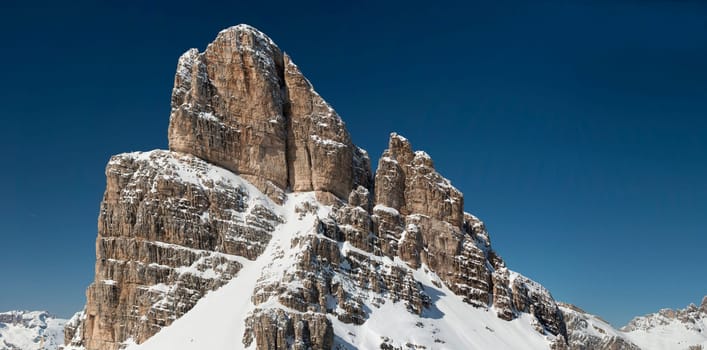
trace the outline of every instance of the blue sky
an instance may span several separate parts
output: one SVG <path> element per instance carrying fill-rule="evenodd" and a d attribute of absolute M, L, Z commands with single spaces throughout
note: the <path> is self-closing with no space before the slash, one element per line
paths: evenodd
<path fill-rule="evenodd" d="M 557 299 L 574 303 L 620 326 L 635 315 L 699 301 L 707 292 L 705 268 L 707 180 L 707 6 L 697 1 L 492 1 L 455 3 L 435 2 L 263 2 L 120 2 L 116 1 L 57 3 L 7 1 L 0 3 L 0 63 L 2 67 L 0 149 L 4 162 L 0 177 L 5 192 L 0 198 L 0 309 L 46 309 L 65 317 L 81 308 L 94 271 L 96 220 L 105 182 L 104 167 L 111 154 L 166 147 L 170 96 L 177 57 L 192 46 L 203 50 L 221 28 L 245 22 L 265 31 L 290 55 L 316 87 L 345 120 L 354 140 L 377 160 L 391 131 L 398 131 L 432 156 L 439 171 L 465 193 L 466 209 L 486 221 L 495 248 L 511 267 L 546 285 Z"/>

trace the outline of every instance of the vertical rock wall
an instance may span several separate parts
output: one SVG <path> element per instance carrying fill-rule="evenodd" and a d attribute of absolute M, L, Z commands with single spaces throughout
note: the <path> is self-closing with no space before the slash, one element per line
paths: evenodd
<path fill-rule="evenodd" d="M 355 185 L 370 186 L 370 163 L 364 153 L 354 146 L 342 120 L 336 113 L 316 92 L 294 63 L 268 37 L 249 26 L 239 25 L 222 31 L 202 54 L 194 49 L 188 51 L 179 59 L 173 92 L 169 131 L 170 150 L 192 154 L 236 173 L 254 184 L 264 193 L 280 202 L 285 190 L 328 192 L 339 198 L 346 198 Z"/>

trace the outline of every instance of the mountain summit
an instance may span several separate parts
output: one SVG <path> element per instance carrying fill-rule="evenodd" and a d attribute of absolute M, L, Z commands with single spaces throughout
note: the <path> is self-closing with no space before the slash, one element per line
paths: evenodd
<path fill-rule="evenodd" d="M 342 119 L 314 89 L 290 58 L 264 34 L 250 26 L 240 25 L 221 31 L 202 53 L 192 48 L 179 58 L 172 95 L 169 128 L 169 150 L 120 154 L 111 158 L 106 169 L 107 185 L 99 211 L 95 279 L 87 291 L 87 307 L 66 325 L 66 349 L 110 350 L 123 349 L 355 349 L 587 349 L 568 327 L 567 316 L 544 287 L 505 266 L 504 261 L 492 248 L 488 232 L 480 220 L 464 210 L 464 195 L 436 170 L 432 159 L 424 151 L 415 151 L 410 140 L 393 133 L 373 175 L 368 153 L 354 145 Z M 634 345 L 623 339 L 614 343 L 627 349 Z"/>

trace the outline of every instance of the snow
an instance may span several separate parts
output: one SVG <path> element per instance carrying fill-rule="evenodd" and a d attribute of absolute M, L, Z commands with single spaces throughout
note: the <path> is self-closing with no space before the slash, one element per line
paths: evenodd
<path fill-rule="evenodd" d="M 258 291 L 258 286 L 282 280 L 296 262 L 297 249 L 293 249 L 291 242 L 296 235 L 315 234 L 324 239 L 329 239 L 314 231 L 316 219 L 326 220 L 332 208 L 317 203 L 314 193 L 290 193 L 282 206 L 276 205 L 249 183 L 231 172 L 213 166 L 183 162 L 177 157 L 165 157 L 158 151 L 123 155 L 139 161 L 150 161 L 165 169 L 165 176 L 176 176 L 182 181 L 208 187 L 221 186 L 242 188 L 247 194 L 249 208 L 262 205 L 281 217 L 284 223 L 277 225 L 265 250 L 255 261 L 223 254 L 230 259 L 236 259 L 243 267 L 234 279 L 222 287 L 209 293 L 196 304 L 193 309 L 141 345 L 129 340 L 124 344 L 128 350 L 194 350 L 201 349 L 220 350 L 244 348 L 245 320 L 255 309 L 250 297 Z M 335 314 L 326 314 L 334 328 L 336 345 L 343 349 L 378 349 L 384 343 L 396 348 L 409 348 L 408 344 L 427 349 L 547 349 L 554 336 L 541 334 L 534 329 L 536 321 L 531 315 L 523 313 L 516 319 L 508 321 L 497 318 L 495 308 L 479 308 L 466 303 L 447 288 L 425 265 L 414 271 L 398 258 L 378 256 L 352 246 L 349 242 L 338 242 L 342 255 L 357 254 L 377 263 L 384 269 L 394 266 L 410 270 L 431 300 L 431 306 L 420 315 L 411 313 L 404 302 L 394 302 L 385 295 L 372 293 L 361 298 L 367 321 L 361 325 L 347 324 L 338 320 Z M 689 345 L 700 344 L 707 345 L 707 340 L 704 336 L 677 323 L 649 331 L 639 330 L 628 333 L 618 331 L 597 317 L 589 315 L 586 319 L 589 326 L 579 331 L 598 337 L 609 335 L 627 338 L 645 349 L 654 350 L 685 348 Z M 512 271 L 509 275 L 510 283 L 520 277 L 531 295 L 542 295 L 547 293 L 544 287 Z M 202 271 L 190 266 L 177 268 L 177 272 L 216 277 L 218 268 Z M 275 296 L 256 306 L 260 309 L 280 308 L 295 313 L 278 302 Z M 398 215 L 398 210 L 378 204 L 373 210 Z M 155 292 L 167 293 L 173 286 L 155 285 L 148 288 Z M 327 296 L 327 304 L 336 311 L 340 307 L 334 297 Z M 319 209 L 314 213 L 302 209 L 307 202 Z M 161 242 L 153 243 L 176 249 L 192 249 Z M 291 289 L 303 288 L 301 284 L 295 281 L 286 286 Z M 453 188 L 446 180 L 440 180 L 439 186 Z M 335 141 L 318 139 L 314 134 L 313 139 L 318 142 L 331 142 L 335 146 Z M 347 270 L 348 262 L 344 259 L 340 268 Z M 419 229 L 413 225 L 408 225 L 407 231 Z M 335 276 L 340 282 L 345 283 L 341 276 Z M 202 216 L 201 220 L 210 220 L 209 216 Z M 703 319 L 702 330 L 707 329 Z"/>
<path fill-rule="evenodd" d="M 267 208 L 272 208 L 276 205 L 266 196 L 261 194 L 259 190 L 253 185 L 239 176 L 225 169 L 208 163 L 188 155 L 160 150 L 152 150 L 154 151 L 125 153 L 113 157 L 108 164 L 120 164 L 123 157 L 138 162 L 148 162 L 152 164 L 151 169 L 160 169 L 160 173 L 167 177 L 177 178 L 179 181 L 207 188 L 215 188 L 226 191 L 230 191 L 234 188 L 240 188 L 252 195 L 248 196 L 247 207 L 251 209 L 260 206 Z M 134 176 L 143 176 L 138 171 Z"/>
<path fill-rule="evenodd" d="M 314 193 L 298 193 L 289 195 L 284 205 L 280 208 L 276 208 L 276 212 L 285 217 L 286 223 L 276 227 L 271 240 L 264 252 L 254 261 L 243 261 L 244 266 L 233 280 L 217 290 L 209 293 L 196 304 L 193 309 L 141 345 L 128 344 L 127 350 L 196 350 L 207 349 L 214 350 L 243 348 L 242 341 L 245 330 L 244 318 L 255 308 L 250 298 L 263 271 L 271 264 L 278 253 L 289 250 L 292 238 L 297 233 L 310 230 L 314 226 L 315 215 L 308 215 L 300 220 L 294 208 L 299 204 L 308 201 L 314 201 Z"/>
<path fill-rule="evenodd" d="M 385 156 L 381 158 L 381 161 L 384 162 L 394 163 L 396 164 L 398 163 L 396 159 L 386 156 Z"/>
<path fill-rule="evenodd" d="M 562 303 L 560 307 L 564 314 L 572 316 L 583 321 L 575 324 L 583 326 L 571 330 L 574 332 L 597 338 L 614 337 L 622 338 L 638 346 L 644 350 L 664 350 L 687 349 L 691 346 L 700 345 L 707 349 L 707 317 L 695 311 L 691 318 L 694 322 L 689 321 L 683 322 L 678 319 L 665 317 L 662 312 L 673 312 L 673 310 L 664 310 L 658 313 L 636 318 L 627 326 L 618 330 L 597 316 L 589 314 Z"/>
<path fill-rule="evenodd" d="M 323 139 L 317 135 L 310 135 L 311 139 L 318 144 L 335 148 L 343 148 L 347 147 L 345 144 L 334 140 L 328 139 Z"/>
<path fill-rule="evenodd" d="M 583 312 L 577 311 L 566 304 L 560 304 L 559 306 L 563 314 L 572 315 L 577 318 L 586 321 L 582 323 L 585 327 L 573 329 L 573 332 L 578 332 L 588 336 L 600 338 L 609 337 L 614 337 L 625 338 L 624 334 L 616 329 L 611 325 L 597 316 Z"/>
<path fill-rule="evenodd" d="M 445 287 L 436 287 L 434 281 L 441 285 L 439 278 L 424 266 L 413 272 L 414 278 L 423 285 L 427 294 L 431 296 L 434 304 L 420 316 L 409 312 L 403 302 L 394 303 L 389 300 L 377 307 L 371 303 L 365 304 L 370 311 L 368 320 L 362 325 L 345 324 L 330 315 L 336 335 L 336 343 L 347 349 L 377 349 L 384 340 L 388 338 L 388 343 L 395 347 L 407 348 L 408 344 L 429 349 L 548 349 L 548 342 L 552 338 L 545 337 L 534 330 L 531 324 L 531 316 L 525 314 L 519 318 L 510 322 L 499 319 L 493 309 L 480 309 L 467 304 Z"/>
<path fill-rule="evenodd" d="M 221 122 L 219 118 L 214 115 L 213 113 L 209 112 L 199 112 L 198 117 L 198 118 L 214 122 L 219 123 Z"/>
<path fill-rule="evenodd" d="M 664 319 L 665 324 L 658 325 L 647 329 L 639 329 L 623 333 L 625 337 L 640 347 L 644 350 L 661 350 L 686 349 L 690 346 L 695 345 L 701 345 L 707 350 L 707 317 L 704 316 L 696 320 L 695 324 L 687 324 L 675 319 Z M 656 315 L 652 317 L 660 317 Z"/>
<path fill-rule="evenodd" d="M 177 71 L 177 76 L 181 78 L 185 83 L 190 84 L 192 80 L 191 74 L 191 70 L 199 53 L 197 49 L 193 48 L 187 51 L 179 57 Z M 175 86 L 175 90 L 179 87 Z"/>
<path fill-rule="evenodd" d="M 378 212 L 378 211 L 387 213 L 394 216 L 398 216 L 400 215 L 398 210 L 394 208 L 378 204 L 373 209 L 374 212 Z"/>
<path fill-rule="evenodd" d="M 64 334 L 63 330 L 67 320 L 55 318 L 46 312 L 40 311 L 12 311 L 8 312 L 0 313 L 0 318 L 11 318 L 15 321 L 9 322 L 0 322 L 0 349 L 12 349 L 14 346 L 23 350 L 53 350 L 57 349 L 59 345 L 63 344 L 64 338 Z"/>
<path fill-rule="evenodd" d="M 396 133 L 397 132 L 392 132 L 390 135 L 391 138 L 396 138 L 403 142 L 407 142 L 408 140 L 404 137 L 403 136 Z"/>
<path fill-rule="evenodd" d="M 220 34 L 225 33 L 232 31 L 239 32 L 249 32 L 253 34 L 258 38 L 263 41 L 267 42 L 271 46 L 276 47 L 276 44 L 266 34 L 254 27 L 250 25 L 246 24 L 239 24 L 234 26 L 224 29 L 218 33 Z"/>
<path fill-rule="evenodd" d="M 420 150 L 414 152 L 414 156 L 415 158 L 419 158 L 427 160 L 431 160 L 431 158 L 427 152 Z"/>

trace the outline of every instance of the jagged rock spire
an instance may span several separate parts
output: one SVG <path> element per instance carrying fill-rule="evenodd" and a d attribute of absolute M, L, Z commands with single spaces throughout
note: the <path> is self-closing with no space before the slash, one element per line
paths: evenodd
<path fill-rule="evenodd" d="M 413 151 L 410 143 L 405 137 L 391 132 L 388 149 L 384 151 L 379 161 L 375 179 L 376 186 L 375 195 L 377 203 L 394 208 L 404 214 L 411 213 L 421 214 L 439 220 L 447 222 L 460 229 L 463 222 L 463 194 L 452 186 L 450 182 L 435 170 L 432 159 L 423 151 Z"/>
<path fill-rule="evenodd" d="M 249 25 L 237 25 L 220 32 L 215 40 L 201 54 L 195 49 L 188 50 L 179 60 L 172 97 L 169 133 L 169 145 L 171 150 L 192 154 L 237 173 L 254 184 L 271 198 L 281 200 L 284 190 L 329 192 L 342 199 L 347 198 L 350 191 L 358 185 L 370 187 L 370 162 L 365 152 L 354 146 L 344 123 L 331 106 L 319 96 L 288 55 L 284 54 L 269 37 Z"/>

